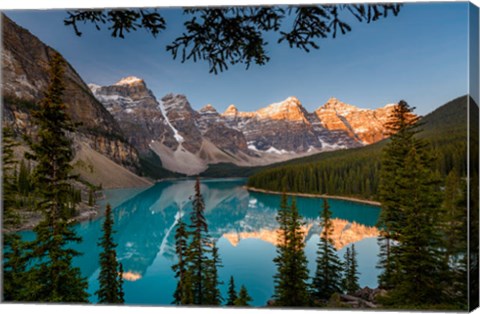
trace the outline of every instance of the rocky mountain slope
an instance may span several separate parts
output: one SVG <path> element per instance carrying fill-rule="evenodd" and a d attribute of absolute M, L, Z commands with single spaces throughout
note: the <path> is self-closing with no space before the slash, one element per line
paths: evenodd
<path fill-rule="evenodd" d="M 395 105 L 393 104 L 388 104 L 384 107 L 373 110 L 367 109 L 360 109 L 354 106 L 343 103 L 335 98 L 330 98 L 326 103 L 315 111 L 315 113 L 324 128 L 331 131 L 342 131 L 347 132 L 348 136 L 364 144 L 371 144 L 388 137 L 385 130 L 385 124 Z"/>
<path fill-rule="evenodd" d="M 220 163 L 232 163 L 239 166 L 254 166 L 270 164 L 320 152 L 357 147 L 376 142 L 386 137 L 386 133 L 383 124 L 393 108 L 393 104 L 375 110 L 361 109 L 341 102 L 333 98 L 313 112 L 308 112 L 296 97 L 290 97 L 283 101 L 269 105 L 254 112 L 241 112 L 234 105 L 230 105 L 224 113 L 220 113 L 210 104 L 204 106 L 198 112 L 193 109 L 185 95 L 168 94 L 158 101 L 142 79 L 134 77 L 127 77 L 110 86 L 89 85 L 93 93 L 115 118 L 131 143 L 144 155 L 150 150 L 158 155 L 163 166 L 169 170 L 189 175 L 197 174 L 207 169 L 209 165 Z"/>
<path fill-rule="evenodd" d="M 3 39 L 2 62 L 2 78 L 3 122 L 12 126 L 18 135 L 35 133 L 35 127 L 32 122 L 31 113 L 43 96 L 43 92 L 48 85 L 49 79 L 49 62 L 55 50 L 42 42 L 27 30 L 19 26 L 2 14 L 2 35 Z M 123 167 L 133 181 L 138 183 L 138 177 L 133 172 L 138 170 L 138 154 L 136 149 L 125 139 L 124 134 L 117 122 L 105 108 L 93 95 L 88 87 L 72 66 L 67 62 L 65 73 L 65 84 L 64 99 L 69 114 L 73 121 L 79 124 L 77 131 L 73 136 L 75 150 L 78 151 L 85 145 L 97 153 L 105 157 L 113 163 Z M 108 187 L 111 179 L 96 177 L 97 181 Z M 93 169 L 94 165 L 88 165 Z"/>

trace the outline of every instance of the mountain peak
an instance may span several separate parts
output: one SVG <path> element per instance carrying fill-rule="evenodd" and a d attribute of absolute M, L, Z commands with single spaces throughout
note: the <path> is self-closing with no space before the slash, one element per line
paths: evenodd
<path fill-rule="evenodd" d="M 200 109 L 200 112 L 203 113 L 217 113 L 217 110 L 210 104 L 208 104 L 206 105 Z"/>
<path fill-rule="evenodd" d="M 129 76 L 123 78 L 114 84 L 115 85 L 119 86 L 128 85 L 144 84 L 144 80 L 140 78 L 133 76 Z"/>
<path fill-rule="evenodd" d="M 266 118 L 278 120 L 284 120 L 299 121 L 301 120 L 306 121 L 305 114 L 306 112 L 301 103 L 295 96 L 291 96 L 283 101 L 276 103 L 270 105 L 257 111 L 257 115 L 261 118 Z"/>
<path fill-rule="evenodd" d="M 238 112 L 238 110 L 234 104 L 229 105 L 228 107 L 223 114 L 224 115 L 231 116 L 235 116 Z"/>
<path fill-rule="evenodd" d="M 331 110 L 335 111 L 338 115 L 344 116 L 354 111 L 356 111 L 361 110 L 361 109 L 355 106 L 347 104 L 334 97 L 331 97 L 326 103 L 317 109 L 317 111 L 326 110 Z"/>

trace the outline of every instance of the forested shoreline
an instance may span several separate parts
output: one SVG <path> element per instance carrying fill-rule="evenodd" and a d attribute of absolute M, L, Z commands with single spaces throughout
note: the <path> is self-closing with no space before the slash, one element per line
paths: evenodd
<path fill-rule="evenodd" d="M 342 200 L 359 203 L 366 204 L 374 206 L 380 206 L 381 204 L 380 202 L 365 200 L 360 198 L 337 196 L 333 195 L 319 194 L 297 193 L 291 192 L 280 192 L 262 189 L 255 188 L 253 187 L 245 186 L 243 187 L 249 191 L 260 193 L 270 194 L 277 195 L 281 195 L 284 193 L 287 195 L 297 197 L 316 198 L 335 199 Z"/>

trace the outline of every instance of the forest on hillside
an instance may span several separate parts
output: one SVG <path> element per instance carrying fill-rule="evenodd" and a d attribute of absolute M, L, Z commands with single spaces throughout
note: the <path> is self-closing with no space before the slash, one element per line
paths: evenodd
<path fill-rule="evenodd" d="M 290 161 L 276 167 L 272 167 L 258 172 L 249 177 L 248 186 L 267 190 L 278 191 L 287 190 L 291 192 L 351 196 L 367 199 L 378 200 L 379 179 L 383 149 L 391 140 L 387 139 L 378 143 L 360 148 L 315 155 Z M 435 170 L 444 178 L 452 171 L 464 178 L 467 174 L 467 106 L 479 109 L 473 101 L 468 102 L 467 95 L 456 99 L 444 105 L 419 121 L 415 136 L 428 142 L 435 157 L 432 162 Z M 476 134 L 478 139 L 478 125 L 472 125 L 471 136 Z M 478 163 L 472 163 L 472 171 L 478 172 Z M 472 145 L 470 149 L 478 152 L 478 146 Z M 472 144 L 476 140 L 472 138 Z"/>

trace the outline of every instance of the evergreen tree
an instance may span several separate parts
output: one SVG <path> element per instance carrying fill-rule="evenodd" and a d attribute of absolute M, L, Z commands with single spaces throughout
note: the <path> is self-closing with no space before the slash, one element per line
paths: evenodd
<path fill-rule="evenodd" d="M 22 159 L 20 163 L 20 166 L 18 176 L 18 184 L 17 182 L 18 190 L 21 195 L 26 195 L 30 192 L 31 188 L 30 179 L 30 170 L 27 166 L 24 159 Z"/>
<path fill-rule="evenodd" d="M 344 255 L 344 260 L 343 264 L 344 268 L 344 277 L 342 283 L 344 291 L 346 291 L 348 294 L 348 284 L 347 280 L 350 267 L 351 254 L 350 249 L 348 246 Z"/>
<path fill-rule="evenodd" d="M 456 168 L 453 168 L 445 179 L 444 196 L 442 206 L 442 211 L 440 217 L 442 224 L 442 234 L 444 238 L 445 249 L 444 253 L 445 263 L 447 263 L 450 271 L 442 276 L 445 282 L 447 288 L 446 295 L 450 297 L 448 303 L 458 304 L 459 308 L 466 309 L 466 304 L 465 300 L 468 300 L 468 261 L 467 257 L 468 241 L 468 222 L 467 199 L 467 186 L 466 181 L 461 179 Z"/>
<path fill-rule="evenodd" d="M 222 267 L 221 260 L 218 254 L 218 248 L 215 241 L 212 241 L 211 255 L 211 259 L 208 261 L 206 273 L 206 277 L 205 292 L 206 290 L 205 299 L 205 304 L 212 305 L 220 305 L 223 300 L 218 286 L 223 284 L 218 277 L 218 268 Z"/>
<path fill-rule="evenodd" d="M 307 281 L 309 280 L 308 263 L 304 250 L 305 246 L 304 235 L 302 228 L 304 225 L 303 219 L 299 214 L 295 198 L 293 198 L 290 209 L 290 222 L 289 227 L 288 242 L 287 246 L 289 251 L 290 259 L 288 262 L 288 279 L 290 282 L 291 289 L 288 294 L 290 306 L 304 306 L 308 305 L 309 301 L 308 286 Z"/>
<path fill-rule="evenodd" d="M 123 266 L 120 266 L 117 260 L 115 248 L 117 246 L 113 239 L 113 223 L 112 212 L 110 204 L 106 204 L 105 219 L 103 225 L 103 234 L 98 245 L 104 249 L 100 254 L 100 271 L 98 279 L 99 283 L 99 288 L 95 293 L 98 297 L 98 303 L 104 303 L 114 304 L 117 303 L 123 303 L 123 289 L 122 285 L 123 279 Z"/>
<path fill-rule="evenodd" d="M 123 289 L 123 285 L 124 281 L 123 276 L 124 272 L 122 263 L 118 263 L 118 287 L 117 291 L 118 299 L 118 303 L 123 304 L 124 304 L 125 301 L 124 298 L 125 295 Z"/>
<path fill-rule="evenodd" d="M 236 307 L 237 306 L 249 306 L 249 302 L 253 301 L 252 300 L 251 296 L 249 295 L 247 290 L 245 286 L 243 285 L 242 285 L 237 298 L 234 303 Z"/>
<path fill-rule="evenodd" d="M 288 240 L 287 233 L 288 235 L 289 218 L 288 199 L 285 190 L 282 194 L 280 208 L 276 216 L 276 219 L 279 225 L 277 233 L 277 243 L 276 247 L 277 255 L 273 260 L 278 270 L 274 276 L 275 291 L 274 289 L 274 298 L 278 305 L 283 305 L 283 300 L 287 301 L 287 291 L 291 289 L 289 285 L 290 284 L 287 277 L 287 273 L 288 253 L 289 253 L 287 248 Z"/>
<path fill-rule="evenodd" d="M 81 241 L 72 228 L 72 224 L 69 220 L 69 211 L 66 202 L 70 188 L 70 180 L 74 178 L 71 174 L 71 168 L 70 163 L 73 158 L 73 151 L 67 133 L 74 131 L 73 124 L 67 114 L 65 104 L 61 101 L 64 89 L 64 59 L 58 54 L 53 54 L 50 65 L 50 83 L 43 99 L 39 105 L 39 109 L 33 113 L 34 120 L 38 127 L 38 135 L 35 141 L 30 140 L 29 145 L 32 152 L 25 155 L 36 162 L 36 167 L 33 174 L 39 198 L 38 208 L 43 214 L 43 219 L 34 229 L 37 238 L 28 245 L 31 249 L 31 257 L 35 259 L 36 263 L 29 271 L 28 290 L 28 297 L 24 301 L 49 302 L 87 302 L 87 281 L 81 276 L 80 269 L 72 266 L 72 259 L 80 253 L 68 247 L 72 243 Z"/>
<path fill-rule="evenodd" d="M 24 251 L 24 245 L 19 235 L 7 232 L 3 234 L 3 301 L 20 301 L 23 299 L 22 294 L 22 283 L 24 279 L 26 267 L 26 263 Z M 13 150 L 18 144 L 14 139 L 14 135 L 13 130 L 9 127 L 5 126 L 2 130 L 2 174 L 3 228 L 8 229 L 18 227 L 21 221 L 15 207 L 16 201 L 16 176 L 15 171 L 17 162 L 14 158 Z"/>
<path fill-rule="evenodd" d="M 441 220 L 443 224 L 443 231 L 445 238 L 445 260 L 451 265 L 457 265 L 461 257 L 467 250 L 467 232 L 468 220 L 466 198 L 466 184 L 460 178 L 456 169 L 452 169 L 445 180 L 444 198 L 443 199 Z"/>
<path fill-rule="evenodd" d="M 187 255 L 187 248 L 188 236 L 187 227 L 181 216 L 178 219 L 177 228 L 175 234 L 175 248 L 178 261 L 172 268 L 175 273 L 175 277 L 178 280 L 176 289 L 174 293 L 174 299 L 172 303 L 177 305 L 184 304 L 189 304 L 193 303 L 193 300 L 187 299 L 188 292 L 186 291 L 191 290 L 192 286 L 187 286 Z"/>
<path fill-rule="evenodd" d="M 316 261 L 317 265 L 316 272 L 312 284 L 313 295 L 316 299 L 327 300 L 335 293 L 341 293 L 342 289 L 342 280 L 341 276 L 342 268 L 342 264 L 336 254 L 332 237 L 333 229 L 331 218 L 331 214 L 327 200 L 323 198 L 323 210 L 321 213 L 321 219 L 320 226 L 322 229 L 319 245 L 318 243 L 317 257 Z"/>
<path fill-rule="evenodd" d="M 302 229 L 303 225 L 302 217 L 300 216 L 294 198 L 290 207 L 288 207 L 286 194 L 284 193 L 282 197 L 280 209 L 277 216 L 277 220 L 280 224 L 277 248 L 278 256 L 273 260 L 277 265 L 277 273 L 274 278 L 276 283 L 274 296 L 276 305 L 283 306 L 305 306 L 309 303 L 308 296 L 308 286 L 306 282 L 309 278 L 307 264 L 308 263 L 304 251 L 305 244 L 303 240 L 303 233 Z"/>
<path fill-rule="evenodd" d="M 447 268 L 441 247 L 442 245 L 438 226 L 440 201 L 440 191 L 438 177 L 429 168 L 431 161 L 427 151 L 413 147 L 405 160 L 405 175 L 399 178 L 400 183 L 406 188 L 402 191 L 396 191 L 403 196 L 402 201 L 398 204 L 405 216 L 404 225 L 397 235 L 399 243 L 396 257 L 400 268 L 392 294 L 392 301 L 411 305 L 436 304 L 444 302 L 444 287 L 441 283 Z"/>
<path fill-rule="evenodd" d="M 358 281 L 359 279 L 358 275 L 359 275 L 357 268 L 358 268 L 357 260 L 356 258 L 357 254 L 355 250 L 355 244 L 351 244 L 351 250 L 347 246 L 346 252 L 344 256 L 345 261 L 344 264 L 344 289 L 348 294 L 352 294 L 359 290 L 360 288 Z"/>
<path fill-rule="evenodd" d="M 414 108 L 410 107 L 406 102 L 401 101 L 395 107 L 385 126 L 391 136 L 390 141 L 383 150 L 382 162 L 380 174 L 380 181 L 379 192 L 382 209 L 379 219 L 378 224 L 380 231 L 379 241 L 380 251 L 378 267 L 383 270 L 379 277 L 379 283 L 381 287 L 389 289 L 395 285 L 395 278 L 397 267 L 395 253 L 397 248 L 394 243 L 398 243 L 398 235 L 400 230 L 404 224 L 405 215 L 398 207 L 402 196 L 396 192 L 402 189 L 397 178 L 403 175 L 406 157 L 410 149 L 417 141 L 414 136 L 418 133 L 417 128 L 418 118 L 413 115 Z"/>
<path fill-rule="evenodd" d="M 174 299 L 172 303 L 176 304 L 215 305 L 221 305 L 222 298 L 218 287 L 221 283 L 218 276 L 218 268 L 222 267 L 216 243 L 209 238 L 208 233 L 208 226 L 204 214 L 205 205 L 200 190 L 200 181 L 198 177 L 195 184 L 195 191 L 192 204 L 193 208 L 190 218 L 189 230 L 187 232 L 187 227 L 180 217 L 175 235 L 176 247 L 176 251 L 178 262 L 173 267 L 178 282 L 174 295 Z"/>
<path fill-rule="evenodd" d="M 209 261 L 208 256 L 209 247 L 208 234 L 208 228 L 206 220 L 204 216 L 204 201 L 200 191 L 200 181 L 197 177 L 195 185 L 195 193 L 193 201 L 193 209 L 190 217 L 191 221 L 190 230 L 191 228 L 191 240 L 188 247 L 187 254 L 187 260 L 189 273 L 192 286 L 193 304 L 201 305 L 206 303 L 205 297 L 206 293 L 205 289 L 206 281 L 206 274 L 208 270 L 208 265 Z"/>
<path fill-rule="evenodd" d="M 384 147 L 384 156 L 382 163 L 380 193 L 382 204 L 382 209 L 379 221 L 379 227 L 381 231 L 381 250 L 379 267 L 384 270 L 379 278 L 381 286 L 391 290 L 386 301 L 394 305 L 403 305 L 416 306 L 424 304 L 437 304 L 444 301 L 444 287 L 442 283 L 442 277 L 447 270 L 445 259 L 440 257 L 443 244 L 440 236 L 439 219 L 440 198 L 439 175 L 432 170 L 435 160 L 426 142 L 415 136 L 418 131 L 417 118 L 412 118 L 413 109 L 406 102 L 401 101 L 396 107 L 388 125 L 389 129 L 394 132 L 389 143 Z"/>
<path fill-rule="evenodd" d="M 17 161 L 14 157 L 14 148 L 19 145 L 15 140 L 13 131 L 10 127 L 6 126 L 2 130 L 2 185 L 3 217 L 3 225 L 8 228 L 18 226 L 20 222 L 20 218 L 15 208 L 17 187 L 15 170 L 17 165 Z"/>
<path fill-rule="evenodd" d="M 233 306 L 235 303 L 236 298 L 237 300 L 237 293 L 235 287 L 234 278 L 235 277 L 231 276 L 229 281 L 228 292 L 228 297 L 226 305 L 229 306 Z"/>
<path fill-rule="evenodd" d="M 2 301 L 23 301 L 27 298 L 28 292 L 25 288 L 25 280 L 29 280 L 26 276 L 27 263 L 27 259 L 25 255 L 25 244 L 19 235 L 6 233 L 3 236 L 4 245 L 3 250 L 3 297 Z"/>

